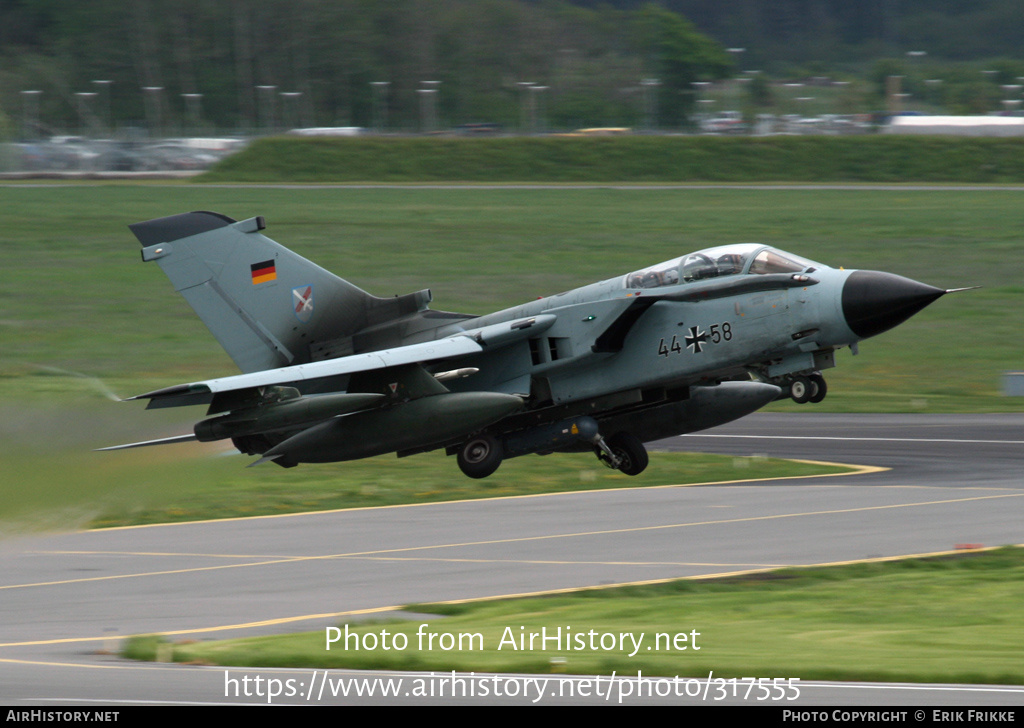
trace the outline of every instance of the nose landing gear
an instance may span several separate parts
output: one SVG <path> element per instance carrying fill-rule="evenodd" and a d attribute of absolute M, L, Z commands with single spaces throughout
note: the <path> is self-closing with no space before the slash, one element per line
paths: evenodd
<path fill-rule="evenodd" d="M 807 376 L 800 375 L 793 377 L 790 383 L 790 395 L 794 402 L 800 404 L 809 403 L 819 403 L 824 399 L 827 393 L 827 383 L 819 371 Z"/>

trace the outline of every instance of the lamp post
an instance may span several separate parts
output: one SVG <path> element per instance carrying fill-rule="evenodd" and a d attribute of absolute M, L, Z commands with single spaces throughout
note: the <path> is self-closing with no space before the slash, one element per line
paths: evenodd
<path fill-rule="evenodd" d="M 383 132 L 387 124 L 387 111 L 386 100 L 387 90 L 390 84 L 390 81 L 375 81 L 370 83 L 372 95 L 372 124 L 374 132 L 379 134 Z"/>
<path fill-rule="evenodd" d="M 97 96 L 97 92 L 75 92 L 76 103 L 81 125 L 80 130 L 82 136 L 87 136 L 98 127 L 96 117 L 89 108 L 89 101 L 93 99 Z"/>
<path fill-rule="evenodd" d="M 282 120 L 285 127 L 294 129 L 299 127 L 299 111 L 298 107 L 302 96 L 302 92 L 280 92 L 280 96 L 282 100 Z"/>
<path fill-rule="evenodd" d="M 733 57 L 736 70 L 742 68 L 741 59 L 747 48 L 735 47 L 725 49 Z M 736 105 L 737 109 L 742 105 L 741 98 L 742 94 L 741 90 L 743 82 L 750 80 L 749 79 L 740 77 L 734 77 L 733 87 L 735 90 Z"/>
<path fill-rule="evenodd" d="M 796 101 L 797 95 L 801 93 L 804 84 L 800 82 L 788 82 L 783 85 L 789 90 L 786 95 L 786 106 L 787 113 L 799 115 L 799 102 Z"/>
<path fill-rule="evenodd" d="M 1021 84 L 1002 84 L 1001 88 L 1006 96 L 1002 101 L 1004 109 L 1004 115 L 1009 116 L 1016 116 L 1021 103 L 1020 94 L 1022 88 L 1024 88 Z"/>
<path fill-rule="evenodd" d="M 942 91 L 943 79 L 932 78 L 934 79 L 925 79 L 924 83 L 927 90 L 927 95 L 929 103 L 934 107 L 938 108 L 940 113 L 944 113 L 945 109 L 942 103 Z"/>
<path fill-rule="evenodd" d="M 146 86 L 142 88 L 144 95 L 144 99 L 150 134 L 151 138 L 159 138 L 162 134 L 162 112 L 161 95 L 164 87 L 159 86 Z"/>
<path fill-rule="evenodd" d="M 695 81 L 690 84 L 695 88 L 696 104 L 698 111 L 698 125 L 702 127 L 706 126 L 706 121 L 705 114 L 709 106 L 708 101 L 714 102 L 713 100 L 702 98 L 702 94 L 707 88 L 711 86 L 711 82 L 705 81 Z"/>
<path fill-rule="evenodd" d="M 538 125 L 538 104 L 537 95 L 549 89 L 549 86 L 533 85 L 529 86 L 530 98 L 530 104 L 531 126 L 532 133 L 536 134 L 544 127 L 543 112 L 540 116 L 540 125 Z"/>
<path fill-rule="evenodd" d="M 897 115 L 900 111 L 898 98 L 902 85 L 903 75 L 888 75 L 885 80 L 885 88 L 886 108 L 888 115 Z"/>
<path fill-rule="evenodd" d="M 201 108 L 202 93 L 183 93 L 181 95 L 185 102 L 188 109 L 192 127 L 191 132 L 194 135 L 198 134 L 201 123 Z"/>
<path fill-rule="evenodd" d="M 983 69 L 981 72 L 984 77 L 987 84 L 998 85 L 998 83 L 1000 72 L 998 69 Z M 995 102 L 995 98 L 987 92 L 984 93 L 985 114 L 991 112 L 991 104 Z"/>
<path fill-rule="evenodd" d="M 98 89 L 102 89 L 102 95 L 104 96 L 105 124 L 106 131 L 109 136 L 113 136 L 112 100 L 111 99 L 111 85 L 114 81 L 107 79 L 97 79 L 91 81 Z"/>
<path fill-rule="evenodd" d="M 655 78 L 645 78 L 640 81 L 643 92 L 645 120 L 645 127 L 648 132 L 653 131 L 657 124 L 657 89 L 661 84 L 660 80 Z"/>
<path fill-rule="evenodd" d="M 733 56 L 735 64 L 737 69 L 741 68 L 741 60 L 742 54 L 746 52 L 746 48 L 734 47 L 725 49 L 729 54 Z"/>
<path fill-rule="evenodd" d="M 703 98 L 697 99 L 698 111 L 698 121 L 699 127 L 702 132 L 709 133 L 713 132 L 712 123 L 713 113 L 712 108 L 715 102 L 715 99 Z"/>
<path fill-rule="evenodd" d="M 524 133 L 528 129 L 529 119 L 529 101 L 530 93 L 529 89 L 536 84 L 533 82 L 529 82 L 521 81 L 516 84 L 520 90 L 520 133 Z"/>
<path fill-rule="evenodd" d="M 270 133 L 274 126 L 274 93 L 277 89 L 277 85 L 257 85 L 256 88 L 259 93 L 259 112 L 261 119 L 261 125 L 265 133 Z"/>
<path fill-rule="evenodd" d="M 796 101 L 800 110 L 799 114 L 801 121 L 813 118 L 809 116 L 809 110 L 815 100 L 815 97 L 809 96 L 796 97 Z"/>
<path fill-rule="evenodd" d="M 38 120 L 39 98 L 42 93 L 42 90 L 22 90 L 21 92 L 23 103 L 23 135 L 26 140 L 34 139 L 38 133 Z"/>
<path fill-rule="evenodd" d="M 421 82 L 424 87 L 417 90 L 420 98 L 421 131 L 425 133 L 430 133 L 437 130 L 437 101 L 438 87 L 441 82 L 437 80 L 427 80 Z"/>

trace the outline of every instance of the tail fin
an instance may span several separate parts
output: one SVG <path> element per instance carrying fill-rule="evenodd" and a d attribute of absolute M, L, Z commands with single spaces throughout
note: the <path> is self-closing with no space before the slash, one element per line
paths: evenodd
<path fill-rule="evenodd" d="M 431 297 L 429 290 L 392 298 L 377 298 L 294 253 L 260 233 L 265 227 L 262 216 L 238 222 L 218 213 L 196 211 L 129 225 L 143 247 L 143 261 L 155 261 L 243 372 L 253 372 L 353 353 L 352 336 L 362 329 L 426 309 Z"/>

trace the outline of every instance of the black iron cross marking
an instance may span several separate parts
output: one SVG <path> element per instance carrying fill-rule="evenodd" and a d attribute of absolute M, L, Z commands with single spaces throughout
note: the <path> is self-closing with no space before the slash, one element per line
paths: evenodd
<path fill-rule="evenodd" d="M 707 337 L 706 333 L 701 331 L 698 325 L 689 329 L 689 333 L 685 338 L 686 346 L 693 349 L 693 353 L 701 353 L 702 349 L 702 344 L 707 341 Z"/>

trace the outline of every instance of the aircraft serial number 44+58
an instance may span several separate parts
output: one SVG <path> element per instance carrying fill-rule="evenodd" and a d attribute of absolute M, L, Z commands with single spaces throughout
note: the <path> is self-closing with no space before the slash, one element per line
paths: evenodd
<path fill-rule="evenodd" d="M 142 260 L 156 262 L 244 373 L 168 387 L 130 398 L 148 400 L 148 408 L 207 405 L 206 417 L 187 435 L 119 446 L 113 449 L 171 442 L 230 440 L 239 451 L 282 466 L 350 460 L 394 452 L 401 456 L 444 448 L 468 477 L 481 478 L 493 473 L 504 459 L 532 453 L 593 451 L 604 464 L 630 475 L 640 474 L 649 462 L 644 442 L 709 428 L 752 413 L 772 401 L 788 396 L 799 403 L 822 401 L 828 388 L 820 371 L 833 367 L 835 351 L 898 325 L 948 291 L 885 272 L 835 269 L 764 245 L 736 244 L 706 249 L 661 264 L 480 317 L 429 309 L 430 290 L 387 298 L 374 297 L 266 237 L 263 217 L 238 221 L 212 212 L 191 212 L 130 225 L 142 245 Z"/>

